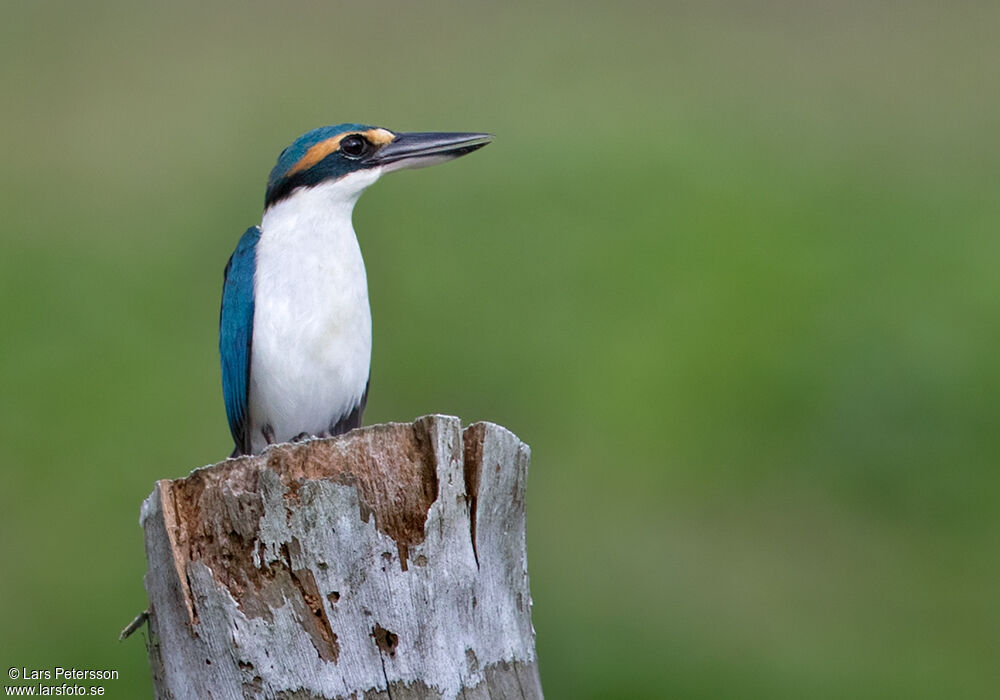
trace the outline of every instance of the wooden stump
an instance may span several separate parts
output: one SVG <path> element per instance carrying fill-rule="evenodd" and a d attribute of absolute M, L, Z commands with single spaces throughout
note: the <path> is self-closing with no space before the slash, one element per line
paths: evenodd
<path fill-rule="evenodd" d="M 462 430 L 458 418 L 434 415 L 406 424 L 375 425 L 335 438 L 274 446 L 259 456 L 230 459 L 174 481 L 159 481 L 141 509 L 148 563 L 145 583 L 150 603 L 150 659 L 157 698 L 500 698 L 540 698 L 525 545 L 525 489 L 530 451 L 516 436 L 500 426 L 482 422 Z"/>

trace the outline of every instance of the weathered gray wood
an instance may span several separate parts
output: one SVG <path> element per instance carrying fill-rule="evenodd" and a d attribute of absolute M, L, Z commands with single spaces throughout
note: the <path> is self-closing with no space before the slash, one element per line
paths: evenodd
<path fill-rule="evenodd" d="M 157 698 L 392 698 L 540 698 L 525 546 L 525 489 L 530 452 L 527 446 L 501 426 L 480 422 L 463 431 L 457 417 L 426 416 L 411 424 L 374 425 L 336 438 L 272 447 L 259 456 L 232 459 L 195 471 L 183 480 L 160 481 L 141 507 L 148 562 L 146 587 L 150 602 L 150 659 Z"/>

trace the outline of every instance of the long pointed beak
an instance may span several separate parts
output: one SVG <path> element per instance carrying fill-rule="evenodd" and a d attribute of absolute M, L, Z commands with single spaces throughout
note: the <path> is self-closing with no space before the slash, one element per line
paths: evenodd
<path fill-rule="evenodd" d="M 482 133 L 407 132 L 397 134 L 393 140 L 380 148 L 367 159 L 370 164 L 383 166 L 388 171 L 410 168 L 424 167 L 456 158 L 482 148 L 492 140 L 493 135 Z"/>

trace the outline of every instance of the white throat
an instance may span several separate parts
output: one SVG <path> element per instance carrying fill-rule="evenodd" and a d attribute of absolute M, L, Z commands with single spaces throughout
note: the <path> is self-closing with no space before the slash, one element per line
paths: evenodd
<path fill-rule="evenodd" d="M 257 245 L 254 284 L 255 306 L 251 362 L 250 427 L 254 453 L 265 446 L 264 432 L 272 432 L 276 442 L 288 441 L 302 432 L 320 435 L 360 403 L 369 377 L 371 350 L 371 319 L 364 262 L 352 224 L 353 208 L 362 192 L 381 176 L 380 169 L 350 174 L 335 181 L 301 189 L 266 210 L 261 225 L 262 234 Z"/>

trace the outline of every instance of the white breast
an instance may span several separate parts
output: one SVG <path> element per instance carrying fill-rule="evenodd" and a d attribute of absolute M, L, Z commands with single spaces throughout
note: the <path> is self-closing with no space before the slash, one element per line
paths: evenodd
<path fill-rule="evenodd" d="M 367 171 L 299 191 L 268 209 L 263 216 L 261 237 L 257 245 L 254 283 L 255 305 L 249 398 L 252 451 L 257 452 L 267 444 L 262 431 L 268 426 L 277 442 L 287 441 L 302 433 L 319 436 L 360 402 L 369 378 L 371 352 L 371 319 L 363 259 L 351 220 L 353 208 L 362 191 L 380 177 L 379 171 Z"/>

